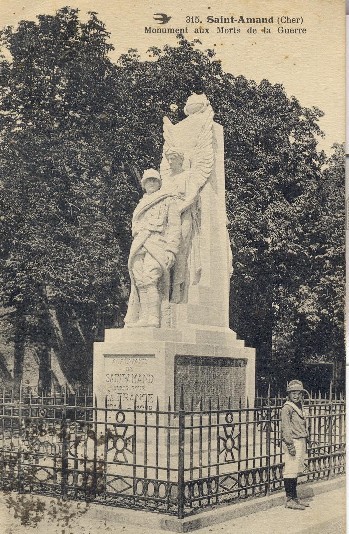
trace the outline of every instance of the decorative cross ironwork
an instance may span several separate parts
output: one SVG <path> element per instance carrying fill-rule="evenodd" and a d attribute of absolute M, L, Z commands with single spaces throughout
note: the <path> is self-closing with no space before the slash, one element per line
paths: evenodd
<path fill-rule="evenodd" d="M 219 456 L 224 453 L 224 462 L 235 462 L 234 450 L 237 451 L 239 450 L 236 444 L 241 432 L 235 432 L 235 425 L 232 412 L 228 412 L 225 414 L 225 418 L 226 424 L 222 424 L 224 436 L 222 436 L 220 432 L 218 436 L 218 440 Z"/>
<path fill-rule="evenodd" d="M 108 430 L 108 442 L 111 441 L 113 446 L 108 447 L 108 452 L 115 450 L 113 461 L 117 463 L 129 463 L 127 453 L 133 455 L 134 445 L 134 434 L 127 436 L 129 429 L 129 425 L 125 424 L 125 416 L 124 412 L 118 411 L 115 416 L 116 424 L 113 424 L 113 431 Z M 122 455 L 123 460 L 118 459 Z"/>

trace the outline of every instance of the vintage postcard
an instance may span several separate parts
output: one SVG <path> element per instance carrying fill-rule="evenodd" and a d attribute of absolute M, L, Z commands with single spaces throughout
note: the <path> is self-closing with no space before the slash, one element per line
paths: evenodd
<path fill-rule="evenodd" d="M 101 532 L 234 532 L 268 534 L 286 528 L 289 533 L 345 533 L 345 348 L 344 344 L 345 254 L 345 0 L 258 0 L 174 2 L 170 0 L 76 0 L 72 2 L 14 0 L 0 3 L 0 248 L 0 516 L 3 534 L 34 532 L 65 534 Z"/>

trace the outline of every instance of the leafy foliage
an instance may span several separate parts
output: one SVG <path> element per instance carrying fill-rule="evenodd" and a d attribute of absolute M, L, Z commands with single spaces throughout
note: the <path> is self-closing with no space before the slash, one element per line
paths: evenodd
<path fill-rule="evenodd" d="M 0 123 L 2 142 L 0 180 L 2 186 L 1 205 L 1 295 L 3 303 L 15 310 L 13 324 L 25 329 L 26 339 L 42 345 L 44 362 L 48 346 L 61 355 L 62 364 L 75 379 L 91 365 L 91 347 L 102 318 L 106 325 L 120 324 L 128 293 L 127 259 L 130 243 L 130 219 L 140 194 L 139 178 L 144 168 L 158 165 L 161 157 L 163 116 L 167 114 L 174 122 L 185 118 L 182 111 L 187 98 L 193 91 L 206 93 L 215 111 L 215 120 L 224 126 L 227 202 L 229 228 L 234 254 L 234 272 L 231 291 L 232 327 L 257 350 L 259 376 L 282 381 L 301 369 L 300 364 L 307 358 L 316 358 L 325 352 L 330 358 L 342 358 L 343 243 L 342 222 L 343 157 L 338 146 L 329 160 L 317 148 L 316 136 L 322 135 L 317 122 L 322 112 L 315 108 L 305 108 L 293 97 L 289 98 L 282 86 L 263 80 L 260 84 L 225 72 L 211 50 L 203 51 L 179 35 L 178 46 L 151 47 L 147 61 L 140 59 L 137 50 L 130 50 L 113 65 L 107 56 L 111 48 L 105 26 L 93 12 L 86 23 L 79 21 L 77 9 L 63 8 L 52 17 L 40 15 L 37 23 L 22 21 L 16 30 L 9 28 L 2 35 L 3 44 L 11 53 L 12 60 L 1 60 L 1 86 Z"/>

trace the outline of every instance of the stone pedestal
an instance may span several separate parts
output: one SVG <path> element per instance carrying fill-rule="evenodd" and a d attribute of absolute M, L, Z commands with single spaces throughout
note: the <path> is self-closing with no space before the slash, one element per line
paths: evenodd
<path fill-rule="evenodd" d="M 107 397 L 107 408 L 118 408 L 121 400 L 122 407 L 132 409 L 136 403 L 137 409 L 144 409 L 146 401 L 149 410 L 155 409 L 158 398 L 160 409 L 167 409 L 170 398 L 172 407 L 178 408 L 179 398 L 182 388 L 184 393 L 185 407 L 190 410 L 192 399 L 194 407 L 198 409 L 201 399 L 206 407 L 210 398 L 214 408 L 219 398 L 220 406 L 228 405 L 230 396 L 233 407 L 237 407 L 241 396 L 243 403 L 248 396 L 250 404 L 254 402 L 255 366 L 254 349 L 245 347 L 243 341 L 236 339 L 236 335 L 228 328 L 210 327 L 188 327 L 184 330 L 147 328 L 117 329 L 106 330 L 105 341 L 95 343 L 94 358 L 94 393 L 97 398 L 98 407 L 103 408 Z"/>

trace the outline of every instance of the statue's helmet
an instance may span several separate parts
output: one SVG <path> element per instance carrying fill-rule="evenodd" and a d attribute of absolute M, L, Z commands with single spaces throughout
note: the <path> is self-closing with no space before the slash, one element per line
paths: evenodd
<path fill-rule="evenodd" d="M 152 168 L 145 170 L 142 177 L 141 182 L 142 187 L 143 187 L 146 180 L 151 178 L 156 179 L 159 181 L 161 187 L 162 181 L 162 179 L 160 173 L 156 170 Z"/>

